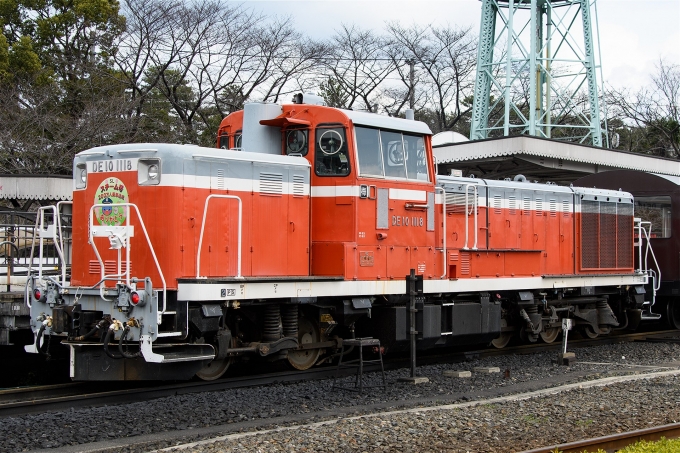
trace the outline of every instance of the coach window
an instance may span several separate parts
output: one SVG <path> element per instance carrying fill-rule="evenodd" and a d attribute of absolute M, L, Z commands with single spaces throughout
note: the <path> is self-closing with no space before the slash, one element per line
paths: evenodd
<path fill-rule="evenodd" d="M 242 132 L 243 131 L 239 130 L 234 134 L 234 138 L 233 149 L 235 149 L 240 150 L 242 146 Z"/>
<path fill-rule="evenodd" d="M 355 128 L 359 173 L 362 176 L 369 176 L 384 177 L 382 157 L 380 143 L 380 133 L 378 129 L 374 129 L 356 126 Z"/>
<path fill-rule="evenodd" d="M 651 222 L 651 238 L 671 238 L 671 198 L 668 196 L 649 196 L 647 197 L 635 197 L 634 201 L 635 205 L 635 217 L 640 217 L 643 221 L 647 221 Z"/>
<path fill-rule="evenodd" d="M 320 127 L 315 130 L 315 171 L 318 176 L 345 176 L 349 174 L 350 170 L 348 149 L 345 131 L 343 127 Z"/>

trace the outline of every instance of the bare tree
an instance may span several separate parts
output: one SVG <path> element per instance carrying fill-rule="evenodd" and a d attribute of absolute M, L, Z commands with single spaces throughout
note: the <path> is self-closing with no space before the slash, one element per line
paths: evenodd
<path fill-rule="evenodd" d="M 643 152 L 668 157 L 680 157 L 680 65 L 667 63 L 660 59 L 656 68 L 656 72 L 651 78 L 651 85 L 636 91 L 610 89 L 607 93 L 608 103 L 611 108 L 610 113 L 620 126 L 617 132 L 624 136 L 619 146 L 632 151 Z"/>
<path fill-rule="evenodd" d="M 362 109 L 371 112 L 376 112 L 380 101 L 381 87 L 395 69 L 395 63 L 386 51 L 389 41 L 385 38 L 377 35 L 370 30 L 362 30 L 354 26 L 343 25 L 332 38 L 330 43 L 331 47 L 330 53 L 324 61 L 323 67 L 326 72 L 325 83 L 329 83 L 329 76 L 343 94 L 338 97 L 345 99 L 345 104 L 337 107 Z"/>
<path fill-rule="evenodd" d="M 401 46 L 403 50 L 401 56 L 405 60 L 414 60 L 417 70 L 416 93 L 420 92 L 422 103 L 418 108 L 432 110 L 435 117 L 434 130 L 440 131 L 453 129 L 471 109 L 469 99 L 474 89 L 474 73 L 476 65 L 476 43 L 469 28 L 461 29 L 449 26 L 445 27 L 421 27 L 414 25 L 408 29 L 395 22 L 387 24 L 387 30 L 394 41 L 394 45 Z M 397 66 L 401 79 L 405 82 L 404 66 Z M 395 59 L 400 55 L 395 53 Z"/>

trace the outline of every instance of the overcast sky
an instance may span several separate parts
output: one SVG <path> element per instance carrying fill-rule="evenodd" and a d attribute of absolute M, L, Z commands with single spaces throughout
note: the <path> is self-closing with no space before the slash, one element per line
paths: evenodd
<path fill-rule="evenodd" d="M 648 83 L 649 77 L 660 57 L 670 63 L 680 64 L 680 0 L 598 0 L 597 5 L 601 43 L 602 63 L 605 84 L 618 88 L 627 87 L 635 90 Z M 355 23 L 363 28 L 382 30 L 386 21 L 398 21 L 405 25 L 418 24 L 452 25 L 464 27 L 471 26 L 475 35 L 479 34 L 481 4 L 480 0 L 418 0 L 404 1 L 362 0 L 246 0 L 245 4 L 270 15 L 292 16 L 300 30 L 315 38 L 327 38 L 343 23 L 348 24 Z"/>

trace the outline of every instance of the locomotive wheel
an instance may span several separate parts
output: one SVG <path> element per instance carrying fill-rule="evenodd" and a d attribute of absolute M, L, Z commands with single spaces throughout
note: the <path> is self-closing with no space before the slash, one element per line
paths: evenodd
<path fill-rule="evenodd" d="M 308 369 L 314 365 L 319 357 L 321 349 L 308 349 L 306 350 L 288 350 L 288 361 L 295 369 L 302 370 Z M 318 325 L 305 317 L 301 316 L 298 319 L 298 341 L 300 345 L 320 342 L 320 333 Z"/>
<path fill-rule="evenodd" d="M 545 330 L 540 332 L 540 337 L 542 341 L 549 344 L 555 341 L 559 335 L 560 333 L 560 329 L 556 327 L 552 327 L 554 328 L 548 328 Z"/>
<path fill-rule="evenodd" d="M 506 331 L 501 333 L 499 337 L 491 341 L 491 344 L 495 347 L 499 349 L 506 347 L 512 338 L 514 333 L 513 331 Z M 501 321 L 501 328 L 507 327 L 507 322 L 504 318 Z"/>
<path fill-rule="evenodd" d="M 592 326 L 588 325 L 581 330 L 581 332 L 584 336 L 588 338 L 593 339 L 598 338 L 599 334 L 593 330 Z"/>
<path fill-rule="evenodd" d="M 666 308 L 667 320 L 670 327 L 676 329 L 680 329 L 680 303 L 676 303 L 676 302 L 670 299 L 667 303 Z"/>
<path fill-rule="evenodd" d="M 206 381 L 210 381 L 215 380 L 221 377 L 227 370 L 232 362 L 233 358 L 226 358 L 218 360 L 214 360 L 210 362 L 195 374 L 200 379 Z"/>

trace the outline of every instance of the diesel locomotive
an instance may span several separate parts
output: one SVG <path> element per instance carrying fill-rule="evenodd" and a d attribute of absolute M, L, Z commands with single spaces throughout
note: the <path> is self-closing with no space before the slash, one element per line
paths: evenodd
<path fill-rule="evenodd" d="M 57 347 L 68 349 L 73 380 L 216 379 L 236 360 L 286 361 L 300 371 L 333 359 L 347 338 L 371 336 L 379 339 L 386 352 L 406 349 L 410 332 L 405 280 L 411 269 L 423 279 L 416 320 L 419 348 L 491 342 L 501 348 L 516 334 L 527 341 L 555 341 L 565 318 L 570 318 L 583 334 L 593 337 L 636 325 L 648 300 L 644 289 L 651 279 L 644 257 L 647 245 L 645 224 L 634 218 L 634 199 L 629 192 L 534 183 L 522 177 L 501 181 L 438 175 L 432 153 L 430 129 L 423 122 L 328 107 L 311 95 L 297 95 L 291 104 L 250 104 L 222 120 L 215 149 L 177 144 L 132 144 L 99 147 L 78 153 L 73 163 L 72 258 L 71 275 L 47 276 L 39 269 L 31 276 L 27 296 L 36 343 L 28 349 L 38 352 Z M 45 222 L 39 236 L 59 244 L 60 224 Z"/>

